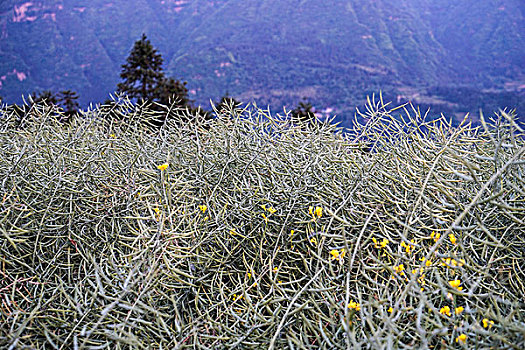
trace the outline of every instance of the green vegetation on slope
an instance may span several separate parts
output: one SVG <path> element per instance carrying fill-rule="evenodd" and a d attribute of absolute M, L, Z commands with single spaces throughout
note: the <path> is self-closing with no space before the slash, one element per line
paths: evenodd
<path fill-rule="evenodd" d="M 345 134 L 328 124 L 292 125 L 289 118 L 254 108 L 236 109 L 213 120 L 178 123 L 172 117 L 160 131 L 142 127 L 149 110 L 121 101 L 111 109 L 97 109 L 64 125 L 55 121 L 51 107 L 36 105 L 21 128 L 6 109 L 0 111 L 0 176 L 2 196 L 0 216 L 0 346 L 42 348 L 236 348 L 271 349 L 284 348 L 335 349 L 367 347 L 522 348 L 525 340 L 523 251 L 525 224 L 524 140 L 522 131 L 506 113 L 479 130 L 466 124 L 454 129 L 443 120 L 426 123 L 415 110 L 390 110 L 380 102 L 370 101 L 363 122 Z M 128 116 L 122 123 L 106 117 L 105 112 Z M 368 152 L 360 151 L 362 144 L 372 145 Z"/>
<path fill-rule="evenodd" d="M 269 105 L 275 109 L 292 108 L 305 97 L 319 109 L 329 108 L 343 121 L 351 120 L 356 106 L 363 105 L 367 95 L 380 90 L 392 96 L 390 100 L 397 101 L 398 96 L 421 105 L 427 103 L 424 89 L 431 87 L 450 90 L 433 105 L 433 112 L 477 113 L 481 107 L 486 113 L 492 110 L 492 103 L 486 103 L 485 88 L 500 94 L 496 108 L 518 108 L 518 115 L 525 114 L 512 100 L 523 100 L 525 36 L 523 32 L 523 5 L 518 0 L 449 0 L 433 1 L 407 0 L 331 1 L 329 6 L 317 0 L 259 1 L 205 0 L 134 0 L 107 0 L 42 2 L 15 0 L 4 0 L 0 5 L 0 92 L 9 103 L 20 102 L 21 95 L 34 91 L 70 89 L 79 93 L 81 106 L 104 101 L 119 80 L 119 70 L 135 40 L 144 32 L 164 55 L 167 76 L 180 77 L 187 81 L 190 97 L 199 105 L 207 105 L 210 99 L 217 100 L 226 90 L 241 101 Z M 457 103 L 443 97 L 453 95 L 455 86 L 465 86 L 483 98 L 474 105 Z M 418 99 L 404 93 L 407 88 L 417 89 Z"/>

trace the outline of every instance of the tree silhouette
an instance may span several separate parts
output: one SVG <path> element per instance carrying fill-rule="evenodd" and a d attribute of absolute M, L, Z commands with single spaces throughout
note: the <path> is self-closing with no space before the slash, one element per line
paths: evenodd
<path fill-rule="evenodd" d="M 61 105 L 64 110 L 64 114 L 66 117 L 65 121 L 69 121 L 78 111 L 80 107 L 77 101 L 79 97 L 76 92 L 69 90 L 64 90 L 59 93 L 58 100 L 59 104 Z"/>
<path fill-rule="evenodd" d="M 56 105 L 58 104 L 58 100 L 56 94 L 49 90 L 45 90 L 39 93 L 33 92 L 31 96 L 33 101 L 33 103 L 37 104 L 43 102 L 49 105 Z"/>
<path fill-rule="evenodd" d="M 308 102 L 300 102 L 297 108 L 291 111 L 291 119 L 292 123 L 299 125 L 303 127 L 306 127 L 315 123 L 317 119 L 313 110 L 313 106 Z"/>
<path fill-rule="evenodd" d="M 188 96 L 188 90 L 186 87 L 187 82 L 181 82 L 172 78 L 164 78 L 161 82 L 157 88 L 156 98 L 160 104 L 165 105 L 170 105 L 174 103 L 176 106 L 183 107 L 189 106 L 191 101 Z"/>
<path fill-rule="evenodd" d="M 124 81 L 118 84 L 118 92 L 127 94 L 130 98 L 139 100 L 150 101 L 156 100 L 159 95 L 159 89 L 163 90 L 162 86 L 165 80 L 163 71 L 162 70 L 163 58 L 152 45 L 149 39 L 143 34 L 140 40 L 135 42 L 130 54 L 126 60 L 126 64 L 122 65 L 122 70 L 120 76 Z"/>
<path fill-rule="evenodd" d="M 228 91 L 220 100 L 215 106 L 215 108 L 218 113 L 223 115 L 228 114 L 237 110 L 238 110 L 241 103 L 231 96 L 230 97 Z"/>

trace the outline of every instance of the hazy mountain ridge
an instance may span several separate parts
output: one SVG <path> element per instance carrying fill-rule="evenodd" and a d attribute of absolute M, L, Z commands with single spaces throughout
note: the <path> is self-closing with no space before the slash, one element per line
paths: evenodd
<path fill-rule="evenodd" d="M 356 0 L 323 2 L 305 0 L 244 2 L 229 0 L 137 0 L 132 3 L 124 0 L 36 1 L 7 0 L 0 4 L 0 95 L 11 101 L 19 101 L 21 94 L 39 90 L 68 88 L 78 91 L 83 103 L 103 101 L 115 88 L 119 78 L 120 67 L 134 42 L 144 31 L 164 57 L 166 74 L 189 81 L 190 97 L 205 105 L 210 98 L 216 100 L 227 91 L 245 101 L 255 98 L 261 104 L 270 104 L 275 110 L 285 104 L 292 108 L 304 96 L 321 109 L 330 107 L 338 113 L 347 113 L 360 104 L 367 93 L 382 90 L 393 100 L 410 99 L 428 92 L 432 86 L 463 86 L 481 89 L 524 91 L 525 38 L 522 27 L 524 6 L 519 0 L 456 1 L 400 0 L 394 5 L 386 0 L 370 0 L 365 3 Z"/>

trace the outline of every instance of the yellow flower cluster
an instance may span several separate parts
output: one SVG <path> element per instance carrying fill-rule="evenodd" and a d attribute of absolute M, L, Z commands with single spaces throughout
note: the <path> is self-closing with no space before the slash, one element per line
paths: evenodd
<path fill-rule="evenodd" d="M 455 340 L 458 344 L 460 342 L 465 343 L 467 338 L 468 337 L 464 334 L 460 334 Z"/>
<path fill-rule="evenodd" d="M 486 318 L 485 317 L 482 321 L 483 325 L 484 328 L 488 328 L 488 329 L 492 328 L 493 324 L 494 326 L 494 321 L 490 320 Z"/>
<path fill-rule="evenodd" d="M 432 240 L 433 238 L 434 242 L 437 242 L 439 239 L 441 235 L 439 234 L 441 233 L 437 233 L 434 231 L 432 231 L 431 236 L 430 236 Z"/>
<path fill-rule="evenodd" d="M 239 300 L 243 298 L 243 295 L 241 295 L 233 294 L 232 298 L 234 301 Z"/>
<path fill-rule="evenodd" d="M 400 245 L 404 248 L 407 254 L 410 254 L 415 248 L 415 241 L 412 239 L 409 244 L 408 244 L 403 241 L 402 241 Z"/>
<path fill-rule="evenodd" d="M 399 264 L 401 265 L 395 266 L 393 267 L 395 271 L 401 275 L 405 274 L 403 273 L 404 269 L 405 269 L 403 264 Z"/>
<path fill-rule="evenodd" d="M 157 168 L 162 171 L 166 170 L 167 169 L 169 165 L 168 163 L 163 163 L 165 164 L 158 165 Z"/>
<path fill-rule="evenodd" d="M 400 276 L 406 281 L 409 281 L 411 275 L 417 282 L 422 292 L 427 288 L 425 278 L 427 272 L 431 270 L 438 270 L 443 271 L 443 267 L 457 269 L 462 268 L 466 263 L 464 259 L 454 258 L 447 258 L 435 257 L 446 255 L 454 256 L 457 252 L 457 246 L 461 240 L 456 235 L 452 233 L 442 236 L 443 235 L 432 230 L 431 234 L 422 241 L 415 239 L 401 241 L 398 249 L 405 255 L 404 264 L 399 262 L 395 265 L 391 264 L 393 272 L 391 278 L 395 279 Z M 421 244 L 422 249 L 445 238 L 448 238 L 448 248 L 451 252 L 444 252 L 445 243 L 438 252 L 431 256 L 422 256 L 415 252 L 415 248 Z M 439 310 L 439 314 L 449 317 L 455 316 L 458 320 L 464 316 L 466 310 L 464 306 L 455 305 L 454 306 L 443 305 Z M 462 281 L 457 276 L 447 281 L 450 288 L 458 291 L 462 291 L 464 287 Z M 381 240 L 373 237 L 371 239 L 376 249 L 382 249 L 388 246 L 389 242 L 386 238 Z M 466 343 L 467 339 L 467 335 L 458 332 L 456 340 L 457 343 Z M 484 328 L 489 328 L 493 326 L 495 322 L 484 318 L 481 322 Z M 456 301 L 452 289 L 446 296 L 452 302 Z M 406 261 L 417 261 L 418 258 L 421 263 L 420 266 L 414 266 Z M 388 254 L 388 251 L 383 251 L 382 256 L 388 255 L 391 262 L 393 257 Z M 387 310 L 388 313 L 393 313 L 394 309 L 391 305 Z M 446 272 L 454 276 L 457 272 L 453 270 Z M 450 242 L 453 245 L 451 250 Z"/>
<path fill-rule="evenodd" d="M 344 248 L 340 249 L 342 250 L 338 250 L 334 249 L 330 251 L 330 260 L 337 260 L 342 262 L 346 254 L 346 249 Z"/>
<path fill-rule="evenodd" d="M 314 221 L 315 220 L 318 218 L 321 218 L 322 214 L 322 207 L 316 207 L 310 206 L 309 209 L 309 213 L 312 217 Z"/>
<path fill-rule="evenodd" d="M 154 208 L 153 209 L 155 213 L 155 219 L 158 221 L 160 218 L 161 212 L 159 208 L 156 207 Z"/>
<path fill-rule="evenodd" d="M 203 212 L 201 213 L 205 213 L 207 209 L 207 206 L 205 205 L 199 205 L 198 208 Z"/>
<path fill-rule="evenodd" d="M 454 288 L 458 290 L 458 291 L 462 291 L 462 289 L 464 288 L 460 287 L 461 281 L 458 279 L 450 281 L 449 280 L 449 285 Z"/>
<path fill-rule="evenodd" d="M 382 238 L 384 239 L 380 242 L 379 243 L 375 237 L 372 237 L 372 240 L 374 244 L 377 249 L 385 248 L 389 243 L 388 239 L 384 238 Z"/>
<path fill-rule="evenodd" d="M 274 214 L 277 210 L 272 207 L 266 207 L 266 205 L 261 205 L 260 207 L 266 212 L 271 213 L 269 214 Z M 261 213 L 261 215 L 265 221 L 267 224 L 269 220 L 265 213 Z"/>
<path fill-rule="evenodd" d="M 425 266 L 428 267 L 432 266 L 432 262 L 429 260 L 428 260 L 424 257 L 423 257 L 419 259 L 421 260 L 419 261 L 425 262 Z"/>
<path fill-rule="evenodd" d="M 357 311 L 361 310 L 360 309 L 360 304 L 351 300 L 348 306 L 349 309 L 353 309 Z"/>
<path fill-rule="evenodd" d="M 261 208 L 266 211 L 267 211 L 271 214 L 274 214 L 277 210 L 272 207 L 268 207 L 267 209 L 266 205 L 261 205 Z"/>
<path fill-rule="evenodd" d="M 445 266 L 453 268 L 460 267 L 461 267 L 465 264 L 465 260 L 463 259 L 459 259 L 459 261 L 454 260 L 456 259 L 450 258 L 445 258 L 447 259 L 442 259 L 441 266 Z"/>
<path fill-rule="evenodd" d="M 441 308 L 439 312 L 444 315 L 451 316 L 451 311 L 449 306 L 445 306 Z"/>

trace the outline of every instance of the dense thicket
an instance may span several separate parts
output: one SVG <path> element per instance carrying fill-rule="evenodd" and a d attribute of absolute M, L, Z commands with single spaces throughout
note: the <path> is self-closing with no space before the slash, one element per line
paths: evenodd
<path fill-rule="evenodd" d="M 181 124 L 176 113 L 159 129 L 145 128 L 143 120 L 158 113 L 123 99 L 114 104 L 112 110 L 96 109 L 67 125 L 57 122 L 51 106 L 35 105 L 24 128 L 16 128 L 10 110 L 0 109 L 0 275 L 0 347 L 25 348 L 253 348 L 345 349 L 350 348 L 523 348 L 525 340 L 523 251 L 525 226 L 525 153 L 524 132 L 507 113 L 477 129 L 465 124 L 454 128 L 444 119 L 426 122 L 416 110 L 391 110 L 380 102 L 372 102 L 355 128 L 344 133 L 325 122 L 306 127 L 292 124 L 288 118 L 254 108 L 231 109 L 214 120 L 198 119 Z M 365 141 L 373 146 L 368 154 L 357 151 Z M 124 118 L 106 118 L 110 112 Z"/>

